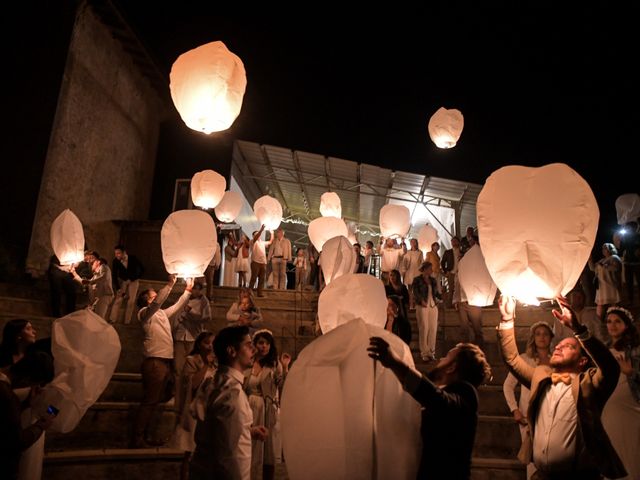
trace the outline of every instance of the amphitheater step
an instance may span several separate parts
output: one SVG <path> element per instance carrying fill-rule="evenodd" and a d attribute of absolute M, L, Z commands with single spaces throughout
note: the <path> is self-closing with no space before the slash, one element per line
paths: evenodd
<path fill-rule="evenodd" d="M 518 460 L 514 460 L 497 458 L 472 458 L 471 480 L 526 480 L 526 468 Z"/>

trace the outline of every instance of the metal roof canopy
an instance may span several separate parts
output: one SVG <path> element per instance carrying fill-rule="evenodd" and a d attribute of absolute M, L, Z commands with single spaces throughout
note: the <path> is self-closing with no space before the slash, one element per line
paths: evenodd
<path fill-rule="evenodd" d="M 428 211 L 430 206 L 443 206 L 454 208 L 456 232 L 460 232 L 460 226 L 476 225 L 476 202 L 483 185 L 388 169 L 362 163 L 274 146 L 236 140 L 233 146 L 231 173 L 251 205 L 262 195 L 271 195 L 279 200 L 283 208 L 283 228 L 294 243 L 308 243 L 306 223 L 320 216 L 319 208 L 321 195 L 330 190 L 340 195 L 343 218 L 373 232 L 379 232 L 379 210 L 388 203 L 413 204 L 412 214 L 418 204 L 422 204 Z"/>

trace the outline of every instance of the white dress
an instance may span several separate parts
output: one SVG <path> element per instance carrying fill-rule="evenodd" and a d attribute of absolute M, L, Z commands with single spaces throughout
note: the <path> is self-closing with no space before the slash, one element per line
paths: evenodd
<path fill-rule="evenodd" d="M 419 269 L 423 261 L 423 255 L 422 251 L 418 250 L 410 250 L 403 256 L 403 267 L 402 269 L 404 274 L 403 278 L 403 282 L 409 289 L 415 277 L 420 275 Z"/>

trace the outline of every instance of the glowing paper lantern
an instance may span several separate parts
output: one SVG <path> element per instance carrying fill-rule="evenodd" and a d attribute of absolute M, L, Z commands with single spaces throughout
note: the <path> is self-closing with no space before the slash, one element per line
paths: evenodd
<path fill-rule="evenodd" d="M 191 191 L 192 203 L 196 206 L 206 209 L 215 208 L 224 196 L 226 185 L 226 179 L 218 173 L 212 170 L 204 170 L 193 175 L 191 182 Z"/>
<path fill-rule="evenodd" d="M 221 221 L 226 223 L 233 222 L 239 214 L 242 208 L 242 198 L 239 193 L 232 191 L 226 191 L 223 196 L 222 199 L 215 208 L 216 217 Z"/>
<path fill-rule="evenodd" d="M 281 428 L 288 475 L 293 480 L 360 479 L 415 479 L 421 452 L 420 424 L 421 414 L 420 405 L 404 390 L 392 371 L 372 361 L 366 354 L 370 335 L 384 338 L 399 357 L 412 368 L 414 364 L 409 347 L 398 337 L 379 327 L 365 324 L 360 318 L 349 322 L 316 339 L 302 350 L 292 367 L 285 382 L 282 399 Z"/>
<path fill-rule="evenodd" d="M 431 117 L 428 124 L 428 131 L 431 139 L 438 148 L 446 149 L 454 147 L 459 139 L 463 129 L 464 123 L 463 116 L 459 110 L 455 109 L 448 109 L 441 107 Z"/>
<path fill-rule="evenodd" d="M 50 239 L 53 250 L 61 265 L 69 265 L 80 262 L 84 259 L 84 250 L 85 242 L 82 224 L 76 215 L 69 209 L 65 209 L 53 222 L 50 229 Z"/>
<path fill-rule="evenodd" d="M 341 203 L 339 196 L 334 192 L 324 192 L 321 197 L 320 212 L 323 217 L 331 217 L 342 218 Z"/>
<path fill-rule="evenodd" d="M 381 234 L 384 238 L 404 237 L 408 232 L 411 227 L 411 218 L 409 209 L 405 206 L 392 204 L 388 204 L 383 206 L 379 214 L 379 222 Z"/>
<path fill-rule="evenodd" d="M 308 228 L 308 236 L 314 246 L 319 252 L 322 251 L 323 246 L 327 240 L 337 236 L 347 236 L 348 232 L 346 224 L 342 219 L 334 217 L 320 217 L 310 222 Z"/>
<path fill-rule="evenodd" d="M 510 166 L 499 169 L 488 178 L 478 198 L 477 205 L 478 228 L 482 244 L 482 250 L 489 272 L 502 293 L 515 296 L 526 303 L 537 304 L 536 298 L 553 298 L 560 294 L 564 295 L 574 287 L 592 250 L 598 225 L 599 211 L 595 198 L 588 184 L 568 165 L 556 163 L 537 168 Z"/>
<path fill-rule="evenodd" d="M 494 301 L 497 291 L 497 287 L 488 270 L 485 261 L 480 245 L 473 245 L 464 255 L 460 260 L 458 266 L 458 279 L 463 295 L 470 305 L 481 307 L 492 305 Z"/>
<path fill-rule="evenodd" d="M 385 289 L 382 281 L 371 275 L 349 273 L 336 278 L 322 290 L 318 300 L 318 316 L 320 328 L 324 334 L 340 325 L 361 317 L 366 323 L 384 328 L 387 318 L 386 314 L 387 304 Z"/>
<path fill-rule="evenodd" d="M 217 247 L 217 236 L 214 222 L 209 214 L 199 210 L 180 210 L 173 213 L 166 218 L 161 230 L 161 244 L 163 259 L 167 272 L 184 278 L 189 277 L 201 277 L 214 255 Z"/>
<path fill-rule="evenodd" d="M 637 221 L 640 216 L 640 195 L 636 194 L 623 194 L 617 198 L 615 204 L 617 215 L 617 220 L 619 225 L 624 225 L 631 221 Z"/>
<path fill-rule="evenodd" d="M 432 226 L 427 224 L 420 228 L 418 235 L 418 240 L 419 248 L 423 253 L 426 257 L 426 253 L 430 252 L 432 244 L 439 241 L 439 236 L 437 230 Z"/>
<path fill-rule="evenodd" d="M 246 75 L 243 63 L 238 57 L 227 49 L 223 42 L 216 41 L 201 46 L 180 55 L 174 63 L 170 73 L 170 88 L 172 100 L 182 119 L 189 128 L 208 134 L 214 132 L 228 129 L 240 113 L 246 86 Z"/>
<path fill-rule="evenodd" d="M 254 213 L 259 223 L 265 225 L 266 230 L 276 230 L 279 226 L 282 220 L 283 212 L 282 207 L 279 201 L 273 197 L 265 195 L 256 200 L 253 207 Z"/>
<path fill-rule="evenodd" d="M 355 252 L 351 243 L 345 236 L 337 236 L 326 241 L 323 246 L 321 261 L 321 266 L 325 282 L 328 285 L 333 280 L 341 276 L 354 271 L 356 260 Z"/>
<path fill-rule="evenodd" d="M 87 309 L 82 309 L 56 320 L 52 326 L 52 351 L 55 374 L 53 381 L 46 385 L 40 394 L 34 397 L 34 410 L 44 417 L 49 404 L 59 409 L 59 413 L 54 420 L 51 429 L 56 432 L 67 433 L 74 429 L 87 411 L 97 400 L 110 382 L 120 356 L 121 346 L 118 334 L 115 329 L 95 313 Z"/>

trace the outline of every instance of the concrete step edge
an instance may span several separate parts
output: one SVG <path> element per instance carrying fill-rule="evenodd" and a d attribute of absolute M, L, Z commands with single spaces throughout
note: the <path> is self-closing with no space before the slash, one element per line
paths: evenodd
<path fill-rule="evenodd" d="M 183 451 L 175 449 L 159 447 L 154 448 L 132 449 L 104 449 L 82 450 L 56 451 L 45 452 L 44 459 L 44 464 L 65 464 L 82 462 L 89 463 L 130 460 L 143 460 L 147 459 L 152 461 L 163 460 L 181 460 L 184 455 Z"/>
<path fill-rule="evenodd" d="M 510 470 L 512 469 L 525 470 L 526 466 L 522 464 L 519 460 L 515 459 L 507 459 L 487 457 L 472 457 L 472 467 L 479 468 L 483 468 L 506 469 Z"/>

